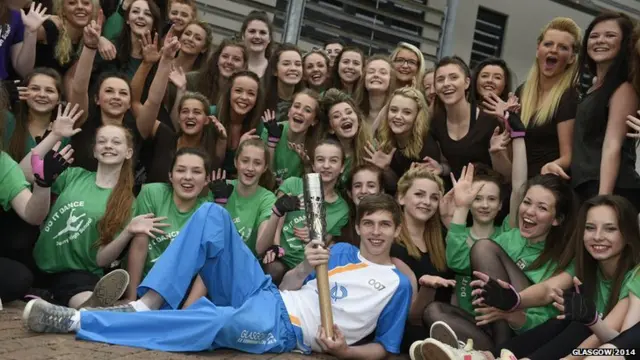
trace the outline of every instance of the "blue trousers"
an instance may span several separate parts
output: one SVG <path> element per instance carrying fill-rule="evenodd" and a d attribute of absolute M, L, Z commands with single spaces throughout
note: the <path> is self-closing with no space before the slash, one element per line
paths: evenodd
<path fill-rule="evenodd" d="M 270 352 L 289 352 L 296 347 L 297 337 L 287 311 L 278 290 L 264 273 L 259 263 L 238 234 L 230 216 L 225 209 L 211 203 L 207 203 L 198 209 L 156 263 L 138 289 L 140 296 L 151 289 L 160 294 L 167 302 L 167 310 L 127 313 L 82 311 L 78 335 L 78 339 L 164 351 L 181 352 L 194 352 L 220 348 L 228 348 L 256 354 Z M 210 300 L 203 297 L 187 309 L 177 310 L 189 287 L 192 279 L 197 273 L 201 276 L 209 292 Z"/>

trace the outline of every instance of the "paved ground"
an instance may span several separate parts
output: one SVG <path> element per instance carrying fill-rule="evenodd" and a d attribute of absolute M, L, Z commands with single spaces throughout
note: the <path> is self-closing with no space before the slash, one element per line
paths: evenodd
<path fill-rule="evenodd" d="M 241 360 L 251 360 L 255 359 L 266 360 L 306 360 L 313 359 L 324 360 L 335 359 L 330 356 L 321 355 L 307 356 L 295 354 L 269 355 L 257 355 L 245 354 L 233 351 L 217 351 L 208 353 L 186 354 L 165 353 L 126 347 L 106 345 L 75 340 L 72 335 L 41 335 L 28 332 L 22 325 L 21 316 L 24 303 L 15 302 L 10 304 L 5 304 L 4 310 L 0 311 L 0 359 L 7 360 L 83 360 L 87 359 L 102 360 L 122 359 L 131 360 L 193 360 L 197 359 L 218 360 L 226 359 Z M 400 357 L 394 357 L 394 360 L 409 359 Z"/>

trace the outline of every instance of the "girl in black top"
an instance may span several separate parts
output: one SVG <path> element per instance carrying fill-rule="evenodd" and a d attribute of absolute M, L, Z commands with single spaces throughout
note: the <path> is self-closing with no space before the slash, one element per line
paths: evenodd
<path fill-rule="evenodd" d="M 176 68 L 181 68 L 183 72 L 188 72 L 198 70 L 205 63 L 212 45 L 213 37 L 211 30 L 208 24 L 200 21 L 191 21 L 178 38 L 181 44 L 179 52 L 173 63 Z"/>
<path fill-rule="evenodd" d="M 364 74 L 363 97 L 360 107 L 371 130 L 375 134 L 379 121 L 379 116 L 382 109 L 389 99 L 391 95 L 396 88 L 396 74 L 393 65 L 387 56 L 383 55 L 373 55 L 367 59 L 364 68 Z"/>
<path fill-rule="evenodd" d="M 302 79 L 303 74 L 302 57 L 302 53 L 295 45 L 286 43 L 279 46 L 270 58 L 265 74 L 262 78 L 263 86 L 267 95 L 264 110 L 275 110 L 276 121 L 280 122 L 286 120 L 287 114 L 292 102 L 294 94 L 298 93 L 304 86 Z"/>
<path fill-rule="evenodd" d="M 241 26 L 240 33 L 248 53 L 248 69 L 262 78 L 266 72 L 267 66 L 273 50 L 273 26 L 267 15 L 264 11 L 251 11 L 245 18 Z"/>
<path fill-rule="evenodd" d="M 491 98 L 492 94 L 504 101 L 508 101 L 508 97 L 511 92 L 511 81 L 512 75 L 505 61 L 498 58 L 488 58 L 479 63 L 475 68 L 473 72 L 471 88 L 473 92 L 473 96 L 477 104 L 480 104 L 484 107 L 485 98 Z"/>
<path fill-rule="evenodd" d="M 331 86 L 343 91 L 351 96 L 358 105 L 362 102 L 363 94 L 363 75 L 365 56 L 361 49 L 355 47 L 345 47 L 337 57 L 331 71 Z"/>
<path fill-rule="evenodd" d="M 320 50 L 313 50 L 306 53 L 303 57 L 303 63 L 304 73 L 303 75 L 305 86 L 321 93 L 325 90 L 328 84 L 329 74 L 330 69 L 329 64 L 330 60 L 324 51 Z"/>
<path fill-rule="evenodd" d="M 638 189 L 640 189 L 640 177 L 635 170 L 636 153 L 633 141 L 625 137 L 627 130 L 626 117 L 635 113 L 638 108 L 638 96 L 629 80 L 633 22 L 627 15 L 615 13 L 606 13 L 595 18 L 587 29 L 580 58 L 582 71 L 596 76 L 597 80 L 585 95 L 577 110 L 571 167 L 572 184 L 582 201 L 599 194 L 617 194 L 626 198 L 637 207 L 640 205 Z"/>
<path fill-rule="evenodd" d="M 400 42 L 390 56 L 391 61 L 393 62 L 396 74 L 397 86 L 402 87 L 406 86 L 419 87 L 425 68 L 425 64 L 424 57 L 421 51 L 415 46 L 405 42 Z"/>
<path fill-rule="evenodd" d="M 432 135 L 438 143 L 443 156 L 447 161 L 453 174 L 458 177 L 461 170 L 467 163 L 480 163 L 490 166 L 508 179 L 510 175 L 511 164 L 506 150 L 490 153 L 489 149 L 492 136 L 500 124 L 497 118 L 480 111 L 475 103 L 469 101 L 468 96 L 470 85 L 470 70 L 461 58 L 455 57 L 445 57 L 438 62 L 435 72 L 435 87 L 437 95 L 432 123 Z"/>
<path fill-rule="evenodd" d="M 529 178 L 541 174 L 553 173 L 568 179 L 566 172 L 572 160 L 572 150 L 573 132 L 578 96 L 575 86 L 576 75 L 578 67 L 576 57 L 580 47 L 581 31 L 577 24 L 569 18 L 555 18 L 543 29 L 538 39 L 536 60 L 528 74 L 526 82 L 515 91 L 520 100 L 522 121 L 527 128 L 526 141 Z"/>

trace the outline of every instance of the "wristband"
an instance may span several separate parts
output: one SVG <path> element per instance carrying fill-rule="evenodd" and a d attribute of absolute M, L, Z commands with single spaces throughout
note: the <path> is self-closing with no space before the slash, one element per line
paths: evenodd
<path fill-rule="evenodd" d="M 510 287 L 515 293 L 517 297 L 517 301 L 516 304 L 507 312 L 512 312 L 516 310 L 517 310 L 521 303 L 521 297 L 518 291 L 511 285 L 509 285 Z"/>
<path fill-rule="evenodd" d="M 276 206 L 273 206 L 272 211 L 277 217 L 281 217 L 283 216 L 278 210 Z"/>
<path fill-rule="evenodd" d="M 214 201 L 218 204 L 222 205 L 226 205 L 228 201 L 228 198 L 215 198 Z"/>
<path fill-rule="evenodd" d="M 87 44 L 83 44 L 84 47 L 91 50 L 95 51 L 98 50 L 98 46 L 94 47 L 88 46 Z"/>

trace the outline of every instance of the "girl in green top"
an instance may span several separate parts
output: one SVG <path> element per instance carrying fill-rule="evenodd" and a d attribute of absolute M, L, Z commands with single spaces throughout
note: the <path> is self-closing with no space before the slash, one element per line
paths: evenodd
<path fill-rule="evenodd" d="M 303 194 L 303 178 L 293 177 L 286 180 L 279 188 L 276 194 L 278 198 L 273 209 L 273 213 L 267 222 L 268 229 L 277 228 L 276 235 L 271 247 L 264 256 L 265 273 L 271 275 L 275 283 L 279 284 L 288 269 L 292 269 L 304 259 L 304 246 L 308 238 L 308 231 L 305 225 L 306 221 L 304 210 L 300 209 L 299 199 Z M 348 205 L 336 190 L 336 184 L 341 173 L 344 169 L 344 153 L 338 141 L 331 139 L 323 139 L 313 150 L 311 155 L 313 172 L 320 173 L 323 185 L 326 217 L 326 227 L 328 236 L 325 243 L 330 243 L 333 237 L 341 234 L 342 229 L 348 221 L 349 211 Z M 265 242 L 271 243 L 268 238 Z"/>
<path fill-rule="evenodd" d="M 271 216 L 276 197 L 270 190 L 274 185 L 273 175 L 269 170 L 269 163 L 268 150 L 262 141 L 258 139 L 249 139 L 240 143 L 235 158 L 235 166 L 238 170 L 238 179 L 227 181 L 224 171 L 218 170 L 218 174 L 213 174 L 213 181 L 210 185 L 214 201 L 227 209 L 233 220 L 239 233 L 251 251 L 255 254 L 264 254 L 275 235 L 276 228 L 268 226 L 267 221 Z"/>
<path fill-rule="evenodd" d="M 182 148 L 176 152 L 171 165 L 171 172 L 169 176 L 169 183 L 152 183 L 143 185 L 142 189 L 137 198 L 135 211 L 136 215 L 153 214 L 157 217 L 164 217 L 168 226 L 163 229 L 164 233 L 158 236 L 146 234 L 137 235 L 131 242 L 131 246 L 128 252 L 127 269 L 130 276 L 127 298 L 132 301 L 137 300 L 137 287 L 174 238 L 178 236 L 182 228 L 193 214 L 207 198 L 199 196 L 207 184 L 207 175 L 209 171 L 209 160 L 207 154 L 197 148 Z"/>
<path fill-rule="evenodd" d="M 615 195 L 601 195 L 585 201 L 578 215 L 575 230 L 558 265 L 564 271 L 546 280 L 518 292 L 506 282 L 475 272 L 478 279 L 471 284 L 480 288 L 472 293 L 479 297 L 474 303 L 486 305 L 477 311 L 484 314 L 476 318 L 480 325 L 505 317 L 504 312 L 543 306 L 555 302 L 554 306 L 564 314 L 541 325 L 499 346 L 513 352 L 518 358 L 543 359 L 556 359 L 571 355 L 572 349 L 598 347 L 601 343 L 589 328 L 596 334 L 603 334 L 602 327 L 620 329 L 622 317 L 628 306 L 629 285 L 636 266 L 640 261 L 640 231 L 637 224 L 637 211 L 626 199 Z M 512 326 L 521 326 L 517 321 L 509 321 Z M 493 353 L 499 353 L 500 349 L 496 348 Z M 561 321 L 568 318 L 574 322 Z"/>
<path fill-rule="evenodd" d="M 292 44 L 286 43 L 279 46 L 271 55 L 266 69 L 262 78 L 263 84 L 266 94 L 266 98 L 265 109 L 273 110 L 275 113 L 275 121 L 282 122 L 287 119 L 287 113 L 293 102 L 296 94 L 304 88 L 304 84 L 302 80 L 303 76 L 302 54 L 299 48 Z"/>
<path fill-rule="evenodd" d="M 293 103 L 288 110 L 288 121 L 284 123 L 279 123 L 275 112 L 271 110 L 266 110 L 262 119 L 265 127 L 260 137 L 268 144 L 272 169 L 275 174 L 277 186 L 290 177 L 299 177 L 303 175 L 305 170 L 305 165 L 309 160 L 306 154 L 308 150 L 314 148 L 314 144 L 318 138 L 324 136 L 323 123 L 316 121 L 319 113 L 319 95 L 313 90 L 305 89 L 293 96 Z"/>
<path fill-rule="evenodd" d="M 92 292 L 103 273 L 103 269 L 113 262 L 135 234 L 156 232 L 163 233 L 157 228 L 159 220 L 150 215 L 131 219 L 134 201 L 133 188 L 133 168 L 131 162 L 133 154 L 133 141 L 131 133 L 119 125 L 105 125 L 98 129 L 93 153 L 98 162 L 97 173 L 78 168 L 67 169 L 54 182 L 51 191 L 57 193 L 58 197 L 45 222 L 33 253 L 38 268 L 43 272 L 42 283 L 52 294 L 56 302 L 70 307 L 79 308 L 85 306 L 108 306 L 120 298 L 124 292 L 129 276 L 121 271 L 114 281 L 109 281 L 98 291 Z M 56 121 L 65 121 L 71 130 L 81 114 L 68 106 Z M 55 137 L 54 132 L 32 151 L 40 155 L 40 148 L 46 147 L 49 137 Z M 49 153 L 46 149 L 41 153 Z"/>
<path fill-rule="evenodd" d="M 336 137 L 340 142 L 345 152 L 345 169 L 342 173 L 338 184 L 340 189 L 344 190 L 347 182 L 351 175 L 351 171 L 353 167 L 367 163 L 364 159 L 365 155 L 365 147 L 372 141 L 371 132 L 358 107 L 348 94 L 336 89 L 329 89 L 323 96 L 321 102 L 322 115 L 321 119 L 326 119 L 327 123 L 328 132 Z"/>

